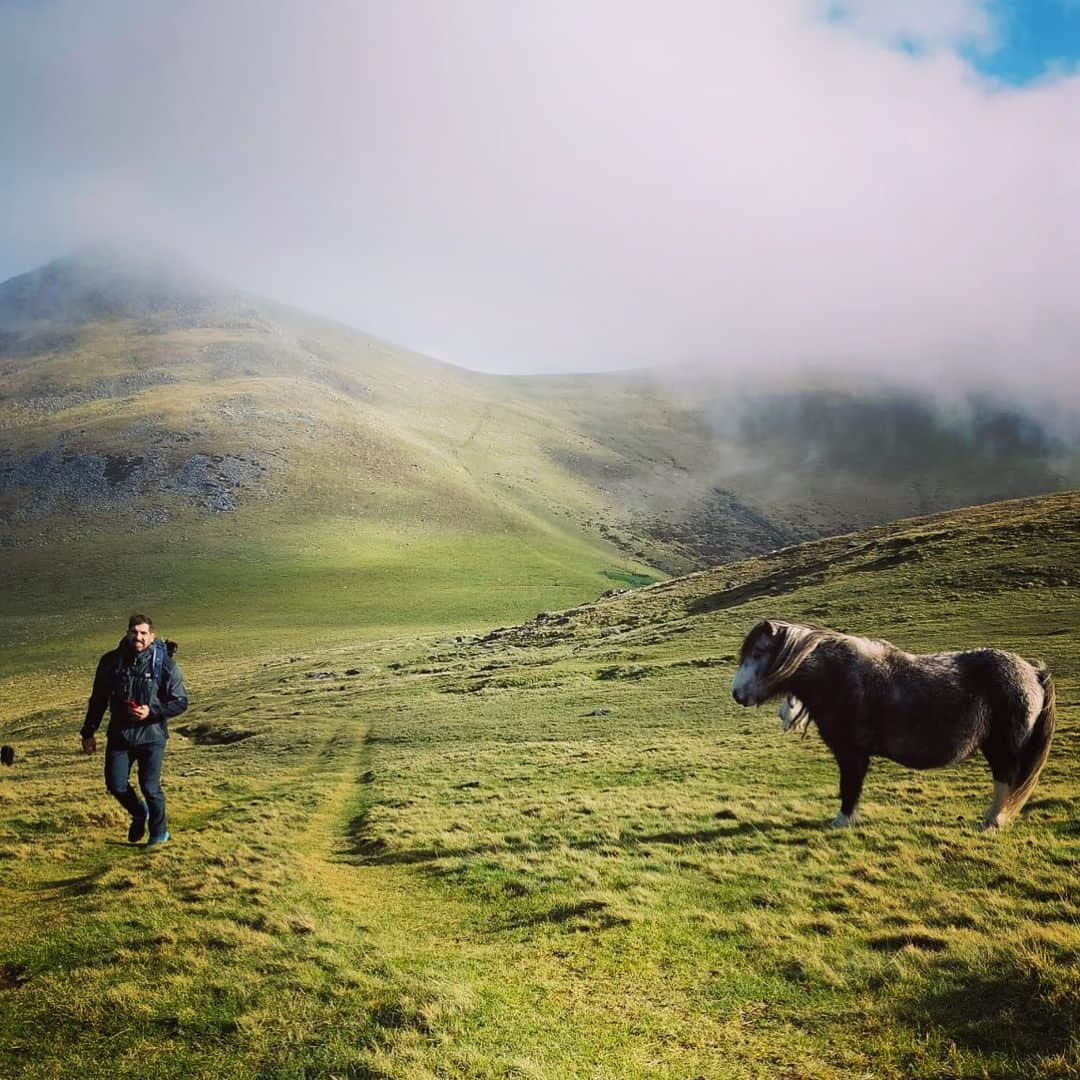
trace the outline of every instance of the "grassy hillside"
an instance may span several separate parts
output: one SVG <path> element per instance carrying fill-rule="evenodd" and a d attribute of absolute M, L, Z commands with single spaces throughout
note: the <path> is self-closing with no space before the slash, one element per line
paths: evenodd
<path fill-rule="evenodd" d="M 353 638 L 522 619 L 540 607 L 563 606 L 597 596 L 627 575 L 655 579 L 659 572 L 580 522 L 597 513 L 598 499 L 535 452 L 535 441 L 551 422 L 526 413 L 498 417 L 499 397 L 483 379 L 289 310 L 212 290 L 175 301 L 177 285 L 108 280 L 108 289 L 87 291 L 97 269 L 60 266 L 54 279 L 10 289 L 38 317 L 8 334 L 0 389 L 0 586 L 6 598 L 0 621 L 0 689 L 46 649 L 79 664 L 110 641 L 125 611 L 136 606 L 166 617 L 170 634 L 207 651 L 219 642 L 249 657 L 270 648 L 297 648 L 312 635 Z M 65 297 L 81 320 L 58 335 Z"/>
<path fill-rule="evenodd" d="M 1080 484 L 1080 433 L 1063 424 L 1055 432 L 1013 406 L 968 400 L 953 409 L 896 387 L 837 378 L 775 385 L 753 392 L 728 380 L 633 374 L 542 378 L 500 377 L 467 372 L 274 303 L 243 295 L 170 266 L 98 253 L 65 259 L 0 286 L 0 587 L 34 578 L 42 558 L 53 566 L 86 542 L 101 549 L 152 545 L 199 588 L 197 557 L 207 563 L 242 534 L 260 547 L 292 548 L 295 527 L 310 528 L 335 562 L 351 558 L 348 536 L 363 533 L 390 547 L 403 532 L 446 533 L 452 538 L 510 535 L 562 561 L 570 548 L 584 555 L 589 585 L 572 600 L 596 595 L 596 574 L 614 562 L 633 572 L 676 572 L 910 514 Z M 83 575 L 88 606 L 109 610 L 114 581 L 91 596 L 99 577 Z M 329 539 L 344 534 L 340 551 Z"/>
<path fill-rule="evenodd" d="M 1063 400 L 1055 411 L 973 392 L 937 399 L 921 390 L 856 374 L 824 371 L 804 375 L 659 372 L 518 379 L 520 390 L 594 439 L 593 448 L 576 450 L 564 464 L 616 494 L 626 512 L 615 519 L 623 542 L 657 552 L 660 565 L 683 570 L 735 559 L 815 537 L 853 531 L 897 518 L 1073 487 L 1080 483 L 1080 423 Z"/>
<path fill-rule="evenodd" d="M 192 623 L 185 666 L 195 703 L 177 724 L 165 770 L 176 842 L 151 856 L 122 844 L 124 817 L 100 789 L 99 765 L 75 755 L 82 683 L 58 683 L 48 649 L 0 706 L 0 740 L 17 746 L 17 765 L 0 776 L 0 1073 L 32 1077 L 135 1075 L 185 1076 L 1059 1077 L 1080 1076 L 1080 934 L 1075 886 L 1080 698 L 1080 494 L 1067 494 L 910 521 L 777 552 L 489 631 L 361 640 L 348 633 L 313 633 L 301 654 L 268 647 L 258 659 Z M 1049 763 L 1026 811 L 1010 830 L 992 837 L 975 830 L 991 789 L 981 761 L 920 774 L 875 761 L 867 781 L 860 828 L 832 832 L 837 773 L 816 735 L 782 738 L 773 710 L 740 711 L 728 694 L 735 653 L 745 629 L 769 613 L 887 637 L 915 651 L 993 644 L 1046 660 L 1058 681 L 1059 726 Z M 464 608 L 487 588 L 463 579 Z"/>

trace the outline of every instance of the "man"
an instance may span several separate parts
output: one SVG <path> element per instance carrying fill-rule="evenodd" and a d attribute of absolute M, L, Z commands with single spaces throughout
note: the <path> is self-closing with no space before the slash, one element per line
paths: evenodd
<path fill-rule="evenodd" d="M 166 818 L 166 803 L 160 780 L 169 719 L 182 713 L 189 705 L 182 675 L 163 642 L 156 639 L 151 618 L 139 613 L 130 615 L 127 632 L 118 648 L 103 655 L 99 661 L 81 735 L 83 753 L 93 755 L 98 747 L 95 735 L 107 706 L 110 714 L 105 751 L 105 787 L 131 815 L 127 841 L 137 843 L 149 831 L 148 848 L 158 847 L 170 839 Z M 145 803 L 132 788 L 129 778 L 132 765 L 137 765 L 139 784 Z"/>

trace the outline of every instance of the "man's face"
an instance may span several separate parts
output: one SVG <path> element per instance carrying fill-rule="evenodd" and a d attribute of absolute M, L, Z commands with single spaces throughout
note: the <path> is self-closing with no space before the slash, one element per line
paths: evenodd
<path fill-rule="evenodd" d="M 140 623 L 128 629 L 126 637 L 127 641 L 136 653 L 140 653 L 150 646 L 154 639 L 154 634 L 150 627 L 147 623 Z"/>

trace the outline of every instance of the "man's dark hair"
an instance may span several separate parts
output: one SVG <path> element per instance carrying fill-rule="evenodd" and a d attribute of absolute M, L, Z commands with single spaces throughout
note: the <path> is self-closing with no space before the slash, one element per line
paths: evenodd
<path fill-rule="evenodd" d="M 151 618 L 141 613 L 134 613 L 130 615 L 128 622 L 128 630 L 145 623 L 152 631 L 153 627 L 153 622 Z"/>

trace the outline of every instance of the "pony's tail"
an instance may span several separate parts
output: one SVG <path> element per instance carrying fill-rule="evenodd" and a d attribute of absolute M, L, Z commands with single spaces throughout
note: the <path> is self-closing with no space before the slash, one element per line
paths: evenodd
<path fill-rule="evenodd" d="M 1003 806 L 1004 815 L 1010 817 L 1019 812 L 1029 797 L 1047 760 L 1056 723 L 1056 694 L 1052 678 L 1046 668 L 1040 668 L 1037 674 L 1044 693 L 1043 704 L 1026 742 L 1021 750 L 1016 779 L 1010 789 Z"/>

